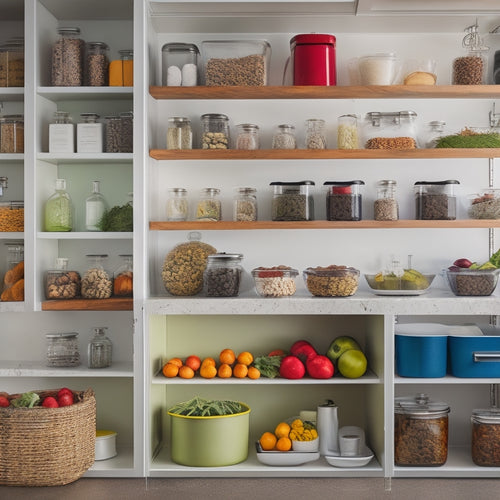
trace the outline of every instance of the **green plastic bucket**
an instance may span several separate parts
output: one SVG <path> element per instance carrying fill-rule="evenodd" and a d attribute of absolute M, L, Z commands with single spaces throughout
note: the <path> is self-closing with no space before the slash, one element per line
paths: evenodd
<path fill-rule="evenodd" d="M 201 417 L 180 415 L 167 412 L 171 417 L 171 458 L 177 464 L 195 467 L 210 467 L 227 466 L 239 463 L 247 459 L 249 443 L 249 420 L 250 408 L 246 405 L 241 403 L 246 410 L 240 413 L 228 415 Z"/>

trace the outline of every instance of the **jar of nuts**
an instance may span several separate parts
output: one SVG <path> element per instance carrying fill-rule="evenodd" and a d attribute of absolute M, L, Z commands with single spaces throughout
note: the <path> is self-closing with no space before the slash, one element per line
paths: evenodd
<path fill-rule="evenodd" d="M 90 299 L 105 299 L 111 297 L 113 290 L 113 281 L 110 273 L 104 269 L 104 263 L 108 256 L 107 254 L 87 254 L 87 258 L 89 262 L 89 267 L 83 277 L 81 284 L 81 294 L 83 298 Z"/>
<path fill-rule="evenodd" d="M 201 144 L 201 149 L 229 149 L 229 118 L 223 114 L 205 114 L 201 116 L 201 125 L 202 129 Z"/>
<path fill-rule="evenodd" d="M 72 299 L 80 295 L 81 283 L 81 279 L 80 274 L 76 271 L 68 270 L 68 258 L 57 258 L 55 269 L 47 271 L 45 275 L 45 296 L 47 300 L 60 299 Z"/>
<path fill-rule="evenodd" d="M 472 428 L 472 446 L 471 450 L 473 462 L 479 466 L 485 466 L 496 467 L 500 466 L 500 409 L 495 407 L 485 409 L 477 409 L 472 412 L 471 420 Z"/>

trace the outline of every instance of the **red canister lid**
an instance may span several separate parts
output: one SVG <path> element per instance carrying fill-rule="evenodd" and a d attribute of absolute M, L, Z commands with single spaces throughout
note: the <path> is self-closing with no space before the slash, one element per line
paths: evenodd
<path fill-rule="evenodd" d="M 290 41 L 290 45 L 311 44 L 329 44 L 335 46 L 336 40 L 335 35 L 323 34 L 316 34 L 313 33 L 309 34 L 299 34 L 293 37 Z"/>

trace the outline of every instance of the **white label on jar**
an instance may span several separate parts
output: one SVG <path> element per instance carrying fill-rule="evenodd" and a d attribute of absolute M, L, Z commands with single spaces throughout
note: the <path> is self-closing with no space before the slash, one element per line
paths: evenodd
<path fill-rule="evenodd" d="M 103 123 L 79 123 L 77 126 L 77 152 L 92 153 L 103 153 Z"/>
<path fill-rule="evenodd" d="M 49 124 L 49 153 L 74 153 L 74 128 L 73 124 Z"/>

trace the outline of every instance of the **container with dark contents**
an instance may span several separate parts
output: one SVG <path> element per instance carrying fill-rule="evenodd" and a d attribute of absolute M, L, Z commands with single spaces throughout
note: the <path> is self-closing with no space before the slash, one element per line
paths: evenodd
<path fill-rule="evenodd" d="M 105 151 L 109 153 L 128 153 L 133 152 L 133 112 L 124 112 L 117 115 L 105 116 L 106 125 L 105 132 Z"/>
<path fill-rule="evenodd" d="M 458 296 L 488 296 L 493 293 L 497 285 L 500 269 L 459 269 L 458 271 L 447 269 L 446 272 L 448 282 L 453 293 Z"/>
<path fill-rule="evenodd" d="M 416 206 L 416 220 L 456 220 L 456 200 L 455 187 L 460 182 L 456 180 L 446 180 L 444 181 L 420 181 L 415 183 L 414 187 Z"/>
<path fill-rule="evenodd" d="M 326 202 L 327 220 L 332 221 L 358 221 L 362 219 L 362 203 L 361 186 L 365 184 L 362 180 L 353 180 L 351 181 L 327 181 L 323 184 L 328 187 L 326 198 Z"/>
<path fill-rule="evenodd" d="M 204 276 L 206 295 L 210 297 L 234 297 L 238 295 L 239 291 L 242 271 L 241 262 L 243 258 L 243 254 L 237 254 L 217 253 L 208 256 L 207 265 Z"/>
<path fill-rule="evenodd" d="M 109 62 L 107 54 L 109 50 L 109 48 L 105 42 L 88 42 L 86 50 L 85 79 L 86 86 L 108 86 L 108 70 Z"/>
<path fill-rule="evenodd" d="M 416 122 L 417 114 L 413 111 L 399 111 L 397 112 L 369 112 L 366 116 L 363 128 L 363 138 L 364 148 L 369 149 L 399 150 L 406 149 L 413 149 L 417 148 L 417 135 Z"/>
<path fill-rule="evenodd" d="M 479 466 L 500 467 L 500 409 L 495 407 L 487 409 L 477 409 L 472 412 L 471 420 L 472 428 L 472 445 L 471 449 L 472 459 L 475 464 Z"/>
<path fill-rule="evenodd" d="M 396 189 L 397 183 L 393 180 L 382 180 L 377 183 L 377 198 L 374 203 L 374 219 L 378 221 L 387 221 L 398 220 L 399 216 L 399 209 L 396 197 Z"/>
<path fill-rule="evenodd" d="M 52 51 L 51 74 L 51 85 L 56 86 L 82 86 L 84 81 L 84 74 L 83 65 L 85 46 L 85 42 L 79 38 L 80 34 L 80 29 L 76 27 L 63 27 L 58 29 L 59 38 L 53 46 Z"/>
<path fill-rule="evenodd" d="M 90 299 L 106 299 L 111 297 L 113 290 L 113 283 L 112 274 L 104 269 L 104 263 L 108 256 L 107 254 L 88 254 L 87 258 L 89 262 L 89 267 L 82 278 L 81 287 L 81 294 L 83 298 Z"/>
<path fill-rule="evenodd" d="M 295 182 L 282 182 L 278 181 L 270 183 L 274 190 L 272 205 L 272 221 L 305 221 L 314 219 L 314 201 L 311 192 L 311 187 L 315 185 L 314 181 L 306 180 Z"/>
<path fill-rule="evenodd" d="M 55 268 L 46 272 L 45 277 L 45 296 L 47 300 L 72 299 L 80 295 L 81 283 L 81 278 L 79 272 L 68 269 L 68 258 L 57 258 Z"/>
<path fill-rule="evenodd" d="M 446 403 L 430 401 L 428 396 L 423 393 L 413 397 L 399 397 L 395 399 L 394 459 L 397 466 L 417 466 L 428 467 L 441 466 L 446 462 L 448 451 L 448 414 L 451 408 Z"/>
<path fill-rule="evenodd" d="M 46 334 L 47 346 L 47 366 L 52 367 L 74 367 L 80 365 L 80 357 L 78 339 L 78 333 L 74 332 L 70 332 L 66 333 L 50 333 Z"/>
<path fill-rule="evenodd" d="M 0 118 L 0 153 L 24 153 L 24 116 L 20 114 L 14 115 L 6 115 Z"/>
<path fill-rule="evenodd" d="M 24 87 L 24 39 L 13 39 L 0 46 L 0 87 Z"/>
<path fill-rule="evenodd" d="M 223 114 L 215 114 L 211 113 L 209 114 L 205 114 L 201 116 L 201 125 L 202 129 L 201 142 L 200 148 L 204 149 L 229 149 L 229 139 L 230 135 L 229 126 L 229 118 Z"/>

